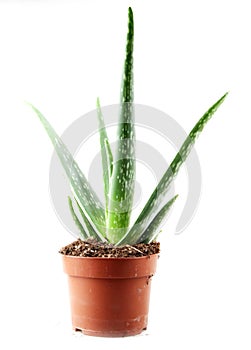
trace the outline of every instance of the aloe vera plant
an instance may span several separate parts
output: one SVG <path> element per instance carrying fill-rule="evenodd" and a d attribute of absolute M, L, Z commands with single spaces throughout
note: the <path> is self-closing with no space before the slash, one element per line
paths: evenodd
<path fill-rule="evenodd" d="M 133 244 L 142 242 L 149 243 L 157 238 L 161 226 L 168 212 L 177 198 L 177 195 L 167 202 L 163 203 L 165 197 L 181 166 L 189 154 L 198 136 L 206 124 L 226 98 L 227 93 L 222 96 L 199 120 L 189 134 L 180 149 L 151 195 L 134 224 L 130 225 L 130 220 L 134 195 L 135 175 L 135 134 L 133 100 L 133 47 L 134 31 L 133 12 L 129 7 L 128 16 L 128 27 L 126 51 L 122 83 L 118 129 L 117 133 L 118 139 L 116 150 L 113 155 L 109 142 L 99 100 L 97 100 L 97 116 L 99 124 L 99 129 L 103 174 L 103 178 L 105 201 L 105 208 L 68 150 L 66 146 L 40 111 L 31 105 L 44 127 L 54 147 L 69 180 L 77 211 L 74 209 L 72 197 L 68 197 L 69 208 L 74 221 L 78 228 L 80 238 L 84 240 L 90 238 L 109 242 L 116 245 Z"/>

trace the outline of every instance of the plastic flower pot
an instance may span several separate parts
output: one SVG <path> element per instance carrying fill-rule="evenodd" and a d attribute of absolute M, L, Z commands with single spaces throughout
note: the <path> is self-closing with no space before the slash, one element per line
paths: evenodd
<path fill-rule="evenodd" d="M 151 283 L 151 277 L 155 274 L 157 264 L 158 254 L 154 254 L 149 256 L 128 258 L 104 258 L 78 257 L 63 255 L 63 265 L 65 273 L 68 275 L 72 320 L 72 326 L 75 331 L 82 331 L 85 335 L 108 337 L 119 337 L 137 335 L 147 328 L 150 295 Z"/>

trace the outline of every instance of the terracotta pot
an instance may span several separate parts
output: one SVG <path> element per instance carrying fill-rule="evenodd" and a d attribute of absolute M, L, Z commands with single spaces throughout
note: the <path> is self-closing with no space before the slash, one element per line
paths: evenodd
<path fill-rule="evenodd" d="M 78 257 L 63 255 L 63 261 L 64 271 L 68 273 L 73 330 L 82 331 L 86 335 L 110 337 L 117 337 L 135 335 L 141 333 L 147 326 L 150 293 L 151 279 L 156 270 L 158 254 L 145 257 L 123 258 L 100 258 Z"/>

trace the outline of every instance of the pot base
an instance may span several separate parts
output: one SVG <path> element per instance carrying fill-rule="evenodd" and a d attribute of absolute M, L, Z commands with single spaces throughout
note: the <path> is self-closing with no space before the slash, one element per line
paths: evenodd
<path fill-rule="evenodd" d="M 102 337 L 114 337 L 112 338 L 119 337 L 125 337 L 138 335 L 147 330 L 146 326 L 145 328 L 139 330 L 135 330 L 121 331 L 109 331 L 105 332 L 88 330 L 82 330 L 78 328 L 75 328 L 74 331 L 76 332 L 80 332 L 85 335 L 89 336 Z"/>

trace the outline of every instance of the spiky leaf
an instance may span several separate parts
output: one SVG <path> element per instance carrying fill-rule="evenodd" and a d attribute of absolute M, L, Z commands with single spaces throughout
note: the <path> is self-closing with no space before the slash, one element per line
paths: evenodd
<path fill-rule="evenodd" d="M 79 235 L 81 239 L 85 240 L 89 237 L 88 236 L 86 232 L 83 227 L 83 226 L 80 221 L 74 210 L 72 201 L 70 197 L 68 197 L 68 203 L 71 214 L 74 221 L 79 230 Z"/>
<path fill-rule="evenodd" d="M 137 243 L 139 239 L 156 211 L 161 203 L 164 197 L 169 189 L 172 182 L 176 176 L 182 164 L 186 159 L 192 148 L 197 138 L 202 131 L 207 122 L 209 121 L 218 108 L 224 101 L 228 93 L 226 93 L 211 107 L 209 109 L 195 125 L 182 145 L 179 151 L 172 162 L 155 189 L 149 199 L 133 226 L 130 230 L 117 244 L 124 244 L 128 242 L 131 244 Z"/>
<path fill-rule="evenodd" d="M 167 214 L 176 200 L 178 196 L 179 195 L 177 195 L 167 202 L 157 214 L 151 222 L 140 238 L 139 237 L 138 242 L 143 243 L 149 243 L 153 240 L 157 233 L 160 226 L 164 220 Z"/>
<path fill-rule="evenodd" d="M 95 239 L 99 241 L 100 240 L 105 241 L 104 237 L 99 233 L 96 230 L 91 224 L 88 219 L 84 211 L 81 207 L 81 206 L 76 198 L 75 199 L 75 200 L 77 204 L 78 208 L 84 222 L 84 223 L 88 237 L 91 238 Z"/>
<path fill-rule="evenodd" d="M 106 213 L 107 215 L 109 194 L 110 180 L 112 175 L 113 167 L 113 157 L 107 134 L 103 116 L 102 113 L 99 99 L 97 99 L 97 113 L 99 124 L 100 145 L 101 149 L 102 165 L 103 171 L 104 191 L 106 206 Z"/>
<path fill-rule="evenodd" d="M 107 232 L 108 239 L 113 243 L 115 243 L 123 237 L 129 225 L 132 206 L 135 182 L 135 137 L 134 120 L 133 97 L 133 42 L 134 34 L 133 13 L 130 7 L 129 9 L 128 16 L 128 28 L 126 54 L 122 84 L 120 115 L 118 129 L 118 142 L 115 161 L 113 165 L 113 172 L 111 182 L 109 197 L 108 219 L 107 222 L 108 225 Z"/>
<path fill-rule="evenodd" d="M 98 230 L 102 233 L 105 229 L 105 213 L 102 204 L 94 191 L 70 153 L 65 145 L 61 139 L 56 133 L 50 124 L 47 120 L 37 108 L 30 104 L 30 105 L 35 112 L 39 118 L 45 129 L 50 139 L 65 171 L 75 195 L 81 205 L 85 210 L 88 216 Z"/>

